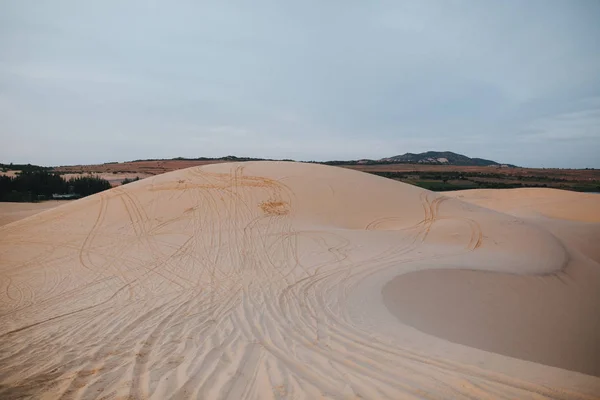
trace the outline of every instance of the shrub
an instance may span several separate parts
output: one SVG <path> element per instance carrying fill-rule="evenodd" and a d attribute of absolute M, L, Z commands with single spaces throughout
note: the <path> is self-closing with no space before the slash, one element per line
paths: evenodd
<path fill-rule="evenodd" d="M 121 182 L 122 184 L 123 185 L 134 182 L 140 180 L 140 179 L 137 175 L 136 177 L 132 179 L 128 178 L 126 178 Z"/>

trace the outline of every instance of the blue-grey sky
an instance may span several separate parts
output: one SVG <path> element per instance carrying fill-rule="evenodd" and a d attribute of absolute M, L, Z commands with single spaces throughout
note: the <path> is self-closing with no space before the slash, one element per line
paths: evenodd
<path fill-rule="evenodd" d="M 27 162 L 49 165 L 119 161 L 136 159 L 233 155 L 307 160 L 379 158 L 410 152 L 445 150 L 526 166 L 561 167 L 600 167 L 600 6 L 599 0 L 485 1 L 203 1 L 37 1 L 7 0 L 0 3 L 0 162 Z"/>

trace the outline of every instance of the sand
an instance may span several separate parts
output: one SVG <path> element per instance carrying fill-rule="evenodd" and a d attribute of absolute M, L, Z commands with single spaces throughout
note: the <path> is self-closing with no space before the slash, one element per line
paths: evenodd
<path fill-rule="evenodd" d="M 483 208 L 465 194 L 455 199 L 391 180 L 342 168 L 283 162 L 252 162 L 195 167 L 144 179 L 0 227 L 0 398 L 228 398 L 232 399 L 401 398 L 525 398 L 594 399 L 600 391 L 597 345 L 599 306 L 598 255 L 593 245 L 598 231 L 595 217 L 600 200 L 585 199 L 586 208 L 559 220 L 545 209 L 535 211 L 535 203 L 555 195 L 551 191 L 536 200 L 505 209 Z M 524 210 L 535 214 L 529 218 L 519 215 Z M 518 208 L 519 217 L 508 211 Z"/>
<path fill-rule="evenodd" d="M 69 201 L 59 200 L 52 200 L 35 203 L 11 202 L 0 202 L 0 226 L 25 218 L 38 213 L 58 206 L 66 203 Z"/>
<path fill-rule="evenodd" d="M 448 192 L 447 195 L 477 205 L 513 215 L 527 217 L 543 216 L 555 219 L 585 222 L 600 222 L 600 193 L 581 193 L 556 189 L 538 188 L 523 188 L 503 190 L 484 189 Z"/>

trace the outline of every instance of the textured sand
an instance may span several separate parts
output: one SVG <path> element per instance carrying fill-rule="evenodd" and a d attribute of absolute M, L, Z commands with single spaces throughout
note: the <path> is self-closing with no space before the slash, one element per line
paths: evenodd
<path fill-rule="evenodd" d="M 560 294 L 559 308 L 582 306 L 576 326 L 571 326 L 574 317 L 558 313 L 547 315 L 528 312 L 525 328 L 565 317 L 564 330 L 553 334 L 534 328 L 514 341 L 496 333 L 482 345 L 478 340 L 490 331 L 482 322 L 469 320 L 470 313 L 448 315 L 428 333 L 414 319 L 402 317 L 404 308 L 392 294 L 400 279 L 422 273 L 478 271 L 486 276 L 517 277 L 516 295 L 528 300 L 535 280 L 563 273 L 576 261 L 595 279 L 599 265 L 590 255 L 594 246 L 583 243 L 596 226 L 568 226 L 565 239 L 556 233 L 561 227 L 524 219 L 383 178 L 340 168 L 294 163 L 258 162 L 195 167 L 145 179 L 0 227 L 0 398 L 255 398 L 265 399 L 310 398 L 478 398 L 527 398 L 594 399 L 600 391 L 600 378 L 590 375 L 598 362 L 591 336 L 597 332 L 598 300 L 590 291 L 561 293 L 553 284 L 541 296 L 554 308 L 554 293 Z M 465 305 L 464 293 L 436 292 L 445 283 L 425 277 L 412 298 L 442 298 L 444 302 L 427 310 L 433 314 Z M 473 280 L 471 300 L 501 303 L 516 294 L 491 289 L 496 279 Z M 471 323 L 462 341 L 437 327 Z M 502 323 L 517 324 L 521 310 L 512 308 L 509 315 L 497 315 Z M 582 337 L 585 345 L 562 344 L 555 337 Z M 575 284 L 598 288 L 596 280 L 572 278 Z M 564 364 L 554 355 L 561 350 L 569 357 Z M 590 346 L 587 363 L 580 348 Z M 511 354 L 510 348 L 525 349 L 523 354 Z M 448 280 L 452 286 L 461 284 L 461 279 Z M 505 309 L 499 306 L 490 310 L 498 314 Z M 540 349 L 537 340 L 549 343 Z"/>

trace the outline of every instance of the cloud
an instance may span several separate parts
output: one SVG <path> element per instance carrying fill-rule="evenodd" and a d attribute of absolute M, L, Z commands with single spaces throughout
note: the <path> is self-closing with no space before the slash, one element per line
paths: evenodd
<path fill-rule="evenodd" d="M 600 146 L 600 125 L 595 112 L 600 94 L 600 56 L 595 39 L 600 36 L 600 4 L 583 1 L 509 1 L 493 3 L 429 1 L 409 2 L 252 2 L 125 2 L 109 1 L 94 3 L 61 0 L 39 2 L 35 9 L 15 0 L 0 4 L 0 136 L 9 146 L 1 147 L 0 160 L 58 164 L 153 157 L 239 155 L 309 159 L 384 157 L 409 151 L 449 150 L 521 165 L 600 166 L 590 149 Z M 561 156 L 566 142 L 574 157 Z M 80 144 L 93 141 L 93 150 Z M 30 143 L 46 144 L 34 150 Z M 536 150 L 544 142 L 544 152 Z"/>
<path fill-rule="evenodd" d="M 523 142 L 538 142 L 559 141 L 576 143 L 579 142 L 590 142 L 597 145 L 600 134 L 600 108 L 588 110 L 559 114 L 552 117 L 539 119 L 531 122 L 528 128 L 525 129 L 521 138 Z M 596 150 L 600 150 L 599 146 Z"/>

